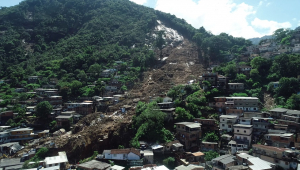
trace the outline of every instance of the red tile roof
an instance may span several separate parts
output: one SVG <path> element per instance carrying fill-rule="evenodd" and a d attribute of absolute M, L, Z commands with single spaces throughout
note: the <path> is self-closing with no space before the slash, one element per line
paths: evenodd
<path fill-rule="evenodd" d="M 141 156 L 140 151 L 134 148 L 131 148 L 127 149 L 113 149 L 111 150 L 111 154 L 129 154 L 131 152 L 139 156 Z"/>

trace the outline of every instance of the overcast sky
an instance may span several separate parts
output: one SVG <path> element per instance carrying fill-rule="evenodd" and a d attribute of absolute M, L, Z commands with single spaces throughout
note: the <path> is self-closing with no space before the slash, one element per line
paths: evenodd
<path fill-rule="evenodd" d="M 196 28 L 203 26 L 214 34 L 218 34 L 224 32 L 234 36 L 248 38 L 259 37 L 272 34 L 277 28 L 291 28 L 293 29 L 300 25 L 300 16 L 299 14 L 300 0 L 287 0 L 289 1 L 281 0 L 130 0 L 138 4 L 143 5 L 165 12 L 173 14 L 180 18 L 184 19 Z M 0 6 L 9 6 L 16 5 L 23 0 L 0 0 Z"/>
<path fill-rule="evenodd" d="M 300 0 L 290 0 L 286 1 L 282 0 L 130 0 L 136 3 L 143 5 L 165 12 L 173 14 L 180 18 L 184 19 L 196 28 L 203 26 L 214 34 L 218 34 L 224 32 L 234 36 L 248 38 L 259 37 L 272 34 L 277 28 L 291 28 L 293 29 L 300 25 L 300 18 L 299 14 Z"/>

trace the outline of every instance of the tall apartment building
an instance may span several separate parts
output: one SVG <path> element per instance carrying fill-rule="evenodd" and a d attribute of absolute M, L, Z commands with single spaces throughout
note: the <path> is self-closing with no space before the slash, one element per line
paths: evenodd
<path fill-rule="evenodd" d="M 179 123 L 175 123 L 177 136 L 179 140 L 184 146 L 186 150 L 189 150 L 193 148 L 198 148 L 199 146 L 199 139 L 200 139 L 202 135 L 201 130 L 201 125 L 200 123 L 188 122 L 177 122 Z"/>

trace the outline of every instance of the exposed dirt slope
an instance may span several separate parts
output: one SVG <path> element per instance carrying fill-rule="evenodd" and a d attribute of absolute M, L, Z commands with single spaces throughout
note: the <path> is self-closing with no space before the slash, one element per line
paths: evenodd
<path fill-rule="evenodd" d="M 185 40 L 176 46 L 172 45 L 168 46 L 163 49 L 163 60 L 158 61 L 156 66 L 145 72 L 132 90 L 128 92 L 128 99 L 117 105 L 120 106 L 126 104 L 131 105 L 132 109 L 128 111 L 126 115 L 117 115 L 112 112 L 104 113 L 96 113 L 88 115 L 76 124 L 73 129 L 73 133 L 68 133 L 58 137 L 52 137 L 43 141 L 54 141 L 59 150 L 66 151 L 71 164 L 90 156 L 97 150 L 101 152 L 105 149 L 115 148 L 121 145 L 128 147 L 129 142 L 134 135 L 130 129 L 132 118 L 135 112 L 134 111 L 135 104 L 133 100 L 138 97 L 147 101 L 151 98 L 149 96 L 155 97 L 162 94 L 166 94 L 173 85 L 185 84 L 190 80 L 196 79 L 203 71 L 202 66 L 197 57 L 197 51 L 188 40 Z M 161 54 L 158 50 L 156 54 Z M 40 141 L 41 145 L 44 142 Z"/>
<path fill-rule="evenodd" d="M 196 49 L 188 40 L 184 40 L 181 44 L 176 47 L 172 47 L 170 46 L 163 49 L 163 56 L 162 61 L 158 61 L 157 65 L 153 68 L 148 71 L 144 72 L 143 81 L 136 84 L 135 88 L 131 91 L 130 91 L 129 95 L 135 96 L 135 94 L 138 94 L 148 102 L 149 96 L 154 97 L 162 94 L 166 94 L 172 86 L 182 84 L 186 84 L 190 80 L 196 79 L 200 76 L 203 71 L 203 65 L 199 62 L 198 55 Z M 158 50 L 156 54 L 159 54 Z"/>

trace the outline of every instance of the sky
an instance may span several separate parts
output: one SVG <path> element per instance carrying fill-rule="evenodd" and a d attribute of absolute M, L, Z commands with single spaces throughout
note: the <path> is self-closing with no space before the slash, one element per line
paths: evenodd
<path fill-rule="evenodd" d="M 168 13 L 174 14 L 179 18 L 183 18 L 190 24 L 196 28 L 200 28 L 202 26 L 207 30 L 217 35 L 223 32 L 230 34 L 236 37 L 252 38 L 257 37 L 261 37 L 265 35 L 271 35 L 277 28 L 289 28 L 294 29 L 300 25 L 300 16 L 299 14 L 300 0 L 290 0 L 286 1 L 282 0 L 130 0 L 130 1 Z M 0 6 L 11 6 L 16 5 L 23 0 L 0 0 Z"/>
<path fill-rule="evenodd" d="M 211 31 L 214 34 L 219 34 L 223 32 L 230 34 L 236 37 L 242 37 L 246 38 L 261 37 L 265 35 L 271 35 L 277 28 L 289 28 L 294 29 L 300 25 L 300 16 L 299 14 L 300 0 L 290 0 L 286 1 L 282 0 L 130 0 L 138 4 L 150 7 L 158 10 L 176 15 L 179 18 L 183 18 L 190 24 L 196 28 L 200 28 L 202 26 L 207 30 Z"/>

